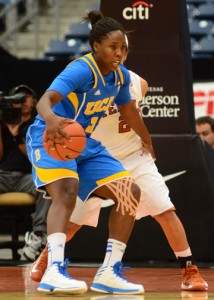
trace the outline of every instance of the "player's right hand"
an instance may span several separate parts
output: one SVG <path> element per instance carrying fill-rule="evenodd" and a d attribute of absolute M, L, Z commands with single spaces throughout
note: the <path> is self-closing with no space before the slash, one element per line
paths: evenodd
<path fill-rule="evenodd" d="M 67 122 L 72 122 L 72 120 L 67 118 L 61 117 L 54 114 L 53 113 L 50 117 L 46 118 L 46 134 L 43 139 L 43 142 L 46 143 L 49 141 L 50 145 L 52 149 L 55 148 L 54 144 L 54 140 L 57 139 L 59 144 L 60 144 L 65 147 L 64 138 L 69 139 L 71 139 L 70 138 L 69 134 L 65 132 L 62 128 L 62 125 Z"/>

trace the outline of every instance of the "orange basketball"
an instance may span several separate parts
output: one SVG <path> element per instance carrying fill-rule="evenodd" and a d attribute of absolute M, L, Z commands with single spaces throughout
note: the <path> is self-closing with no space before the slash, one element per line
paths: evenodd
<path fill-rule="evenodd" d="M 70 136 L 70 140 L 63 138 L 66 147 L 64 147 L 60 144 L 58 139 L 56 138 L 54 142 L 55 146 L 55 149 L 51 149 L 50 142 L 44 143 L 44 147 L 48 154 L 52 157 L 58 160 L 64 161 L 68 161 L 77 158 L 81 153 L 84 149 L 86 144 L 86 139 L 85 132 L 82 126 L 77 122 L 71 123 L 72 122 L 67 122 L 62 125 L 62 127 L 63 131 L 67 132 Z M 45 130 L 44 135 L 45 136 L 46 135 L 46 131 Z"/>

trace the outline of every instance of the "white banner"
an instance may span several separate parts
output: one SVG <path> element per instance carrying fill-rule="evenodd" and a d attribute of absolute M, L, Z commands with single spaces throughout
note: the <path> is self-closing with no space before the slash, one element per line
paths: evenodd
<path fill-rule="evenodd" d="M 196 82 L 193 84 L 194 100 L 195 118 L 208 115 L 212 117 L 214 117 L 214 82 Z"/>

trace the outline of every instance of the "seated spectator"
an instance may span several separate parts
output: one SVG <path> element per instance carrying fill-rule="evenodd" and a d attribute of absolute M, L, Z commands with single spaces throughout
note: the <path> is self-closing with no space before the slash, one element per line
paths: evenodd
<path fill-rule="evenodd" d="M 25 192 L 36 196 L 36 210 L 32 217 L 33 223 L 32 227 L 34 231 L 31 233 L 27 232 L 25 236 L 26 245 L 23 249 L 23 255 L 27 260 L 34 261 L 41 251 L 46 242 L 46 217 L 50 202 L 43 199 L 40 192 L 39 194 L 36 190 L 32 178 L 31 170 L 31 165 L 27 157 L 26 152 L 25 138 L 26 132 L 29 126 L 34 120 L 35 115 L 36 95 L 34 91 L 29 87 L 25 85 L 19 85 L 11 90 L 9 100 L 7 96 L 3 101 L 0 126 L 0 193 L 13 192 Z M 12 97 L 16 95 L 14 99 Z"/>
<path fill-rule="evenodd" d="M 208 159 L 214 177 L 214 119 L 210 116 L 204 116 L 196 119 L 196 132 L 199 136 L 203 142 Z"/>

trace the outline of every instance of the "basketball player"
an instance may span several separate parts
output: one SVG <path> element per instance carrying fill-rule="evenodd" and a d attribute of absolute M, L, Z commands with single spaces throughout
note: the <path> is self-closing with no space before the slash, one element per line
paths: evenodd
<path fill-rule="evenodd" d="M 92 194 L 107 199 L 113 199 L 116 205 L 112 207 L 109 223 L 109 236 L 112 246 L 115 250 L 114 263 L 106 264 L 99 276 L 95 281 L 102 286 L 105 292 L 128 294 L 142 294 L 144 290 L 142 285 L 134 284 L 123 278 L 121 260 L 134 224 L 136 213 L 140 198 L 140 189 L 133 181 L 129 173 L 124 168 L 121 163 L 112 156 L 99 141 L 91 138 L 91 134 L 104 114 L 108 109 L 113 100 L 118 106 L 123 117 L 127 122 L 138 134 L 142 143 L 153 154 L 150 136 L 140 116 L 136 107 L 131 100 L 129 89 L 130 81 L 129 71 L 120 63 L 126 52 L 125 34 L 123 27 L 114 19 L 102 16 L 101 12 L 94 11 L 87 14 L 93 28 L 88 36 L 93 52 L 69 64 L 55 79 L 39 101 L 37 107 L 38 115 L 34 123 L 28 130 L 27 138 L 28 156 L 32 164 L 34 181 L 37 189 L 44 192 L 44 197 L 50 196 L 52 200 L 47 219 L 48 245 L 48 267 L 45 272 L 38 287 L 38 291 L 50 294 L 62 293 L 67 294 L 84 293 L 87 289 L 86 282 L 73 279 L 66 271 L 64 263 L 64 249 L 68 222 L 76 203 L 77 194 L 82 201 L 86 201 Z M 54 149 L 54 139 L 58 138 L 63 147 L 63 137 L 68 138 L 67 134 L 60 127 L 68 118 L 73 119 L 80 123 L 85 130 L 87 138 L 87 146 L 77 159 L 69 161 L 58 161 L 47 154 L 44 148 L 42 139 L 45 129 L 47 136 L 45 142 L 49 141 Z"/>
<path fill-rule="evenodd" d="M 169 192 L 162 176 L 158 171 L 151 153 L 145 147 L 142 149 L 140 138 L 138 136 L 123 119 L 119 112 L 116 104 L 114 102 L 101 120 L 95 131 L 92 133 L 92 137 L 101 141 L 112 154 L 114 156 L 121 161 L 124 166 L 132 175 L 136 183 L 141 187 L 141 200 L 137 211 L 136 218 L 137 219 L 150 215 L 160 224 L 175 255 L 179 261 L 182 274 L 182 283 L 181 288 L 184 290 L 200 290 L 205 291 L 208 287 L 207 283 L 203 280 L 194 261 L 186 236 L 185 231 L 181 222 L 175 212 L 175 208 L 169 197 Z M 76 206 L 70 220 L 69 229 L 67 233 L 67 240 L 70 240 L 75 233 L 80 229 L 82 225 L 97 226 L 100 209 L 103 201 L 95 196 L 90 201 L 83 203 L 78 199 Z M 131 79 L 130 91 L 134 103 L 140 110 L 141 100 L 148 90 L 148 85 L 146 81 L 133 72 L 129 70 Z M 31 278 L 36 281 L 40 280 L 45 268 L 47 264 L 47 249 L 45 249 L 31 269 Z M 103 269 L 109 260 L 114 262 L 115 250 L 112 246 L 112 240 L 108 239 L 106 256 L 103 265 L 99 270 Z M 99 284 L 99 271 L 90 289 L 103 292 Z"/>

